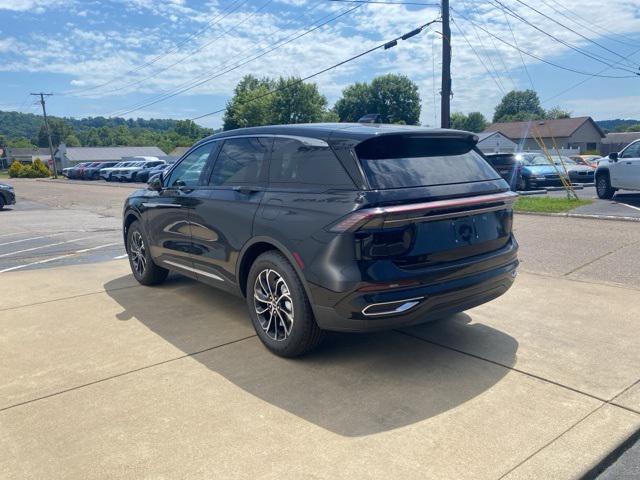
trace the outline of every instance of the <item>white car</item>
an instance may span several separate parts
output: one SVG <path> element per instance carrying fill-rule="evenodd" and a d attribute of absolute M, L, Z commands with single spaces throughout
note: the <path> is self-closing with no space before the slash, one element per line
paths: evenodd
<path fill-rule="evenodd" d="M 126 161 L 128 162 L 121 162 L 112 167 L 100 169 L 100 177 L 105 180 L 107 181 L 111 181 L 113 172 L 121 168 L 123 168 L 137 162 Z"/>
<path fill-rule="evenodd" d="M 635 140 L 619 153 L 613 153 L 599 161 L 595 176 L 596 189 L 599 198 L 606 199 L 612 198 L 616 191 L 620 189 L 640 191 L 640 140 Z"/>
<path fill-rule="evenodd" d="M 112 174 L 112 180 L 134 182 L 138 179 L 136 177 L 138 173 L 144 170 L 148 170 L 164 164 L 166 163 L 162 160 L 157 160 L 152 161 L 145 161 L 135 162 L 125 167 L 115 170 Z"/>

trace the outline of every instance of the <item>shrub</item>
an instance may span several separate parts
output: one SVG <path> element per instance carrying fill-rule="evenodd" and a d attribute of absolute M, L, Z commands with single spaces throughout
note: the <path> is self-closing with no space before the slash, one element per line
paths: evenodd
<path fill-rule="evenodd" d="M 12 178 L 19 177 L 21 172 L 24 168 L 24 167 L 21 163 L 17 161 L 13 161 L 9 168 L 8 172 L 10 177 Z"/>
<path fill-rule="evenodd" d="M 36 158 L 33 163 L 32 165 L 32 169 L 38 174 L 38 178 L 45 178 L 51 176 L 51 173 L 49 169 L 45 164 L 40 158 Z"/>

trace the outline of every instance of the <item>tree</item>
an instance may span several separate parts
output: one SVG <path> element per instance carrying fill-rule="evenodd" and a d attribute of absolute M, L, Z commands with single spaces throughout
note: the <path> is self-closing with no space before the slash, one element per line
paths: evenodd
<path fill-rule="evenodd" d="M 342 97 L 337 101 L 334 108 L 341 121 L 354 122 L 367 113 L 377 113 L 391 123 L 418 124 L 421 110 L 421 102 L 417 85 L 404 75 L 389 74 L 374 78 L 370 84 L 364 83 L 357 83 L 344 89 Z"/>
<path fill-rule="evenodd" d="M 479 112 L 471 112 L 468 116 L 462 113 L 454 112 L 451 116 L 451 128 L 473 132 L 477 133 L 485 130 L 488 123 L 485 117 Z"/>
<path fill-rule="evenodd" d="M 335 104 L 334 109 L 338 116 L 340 121 L 345 122 L 357 122 L 359 118 L 368 113 L 372 113 L 370 110 L 372 103 L 370 86 L 366 83 L 359 83 L 359 82 L 345 88 L 342 93 L 342 97 Z"/>
<path fill-rule="evenodd" d="M 316 84 L 300 82 L 300 78 L 292 77 L 286 78 L 280 77 L 276 83 L 271 106 L 270 124 L 277 124 L 316 123 L 322 121 L 328 103 L 326 97 L 320 94 Z"/>
<path fill-rule="evenodd" d="M 273 86 L 273 82 L 267 78 L 259 79 L 251 75 L 245 75 L 237 85 L 234 90 L 234 94 L 232 98 L 227 104 L 226 110 L 223 119 L 224 130 L 246 127 L 264 125 L 268 124 L 271 113 L 272 95 L 268 95 Z"/>
<path fill-rule="evenodd" d="M 544 110 L 541 105 L 540 100 L 536 92 L 531 90 L 518 91 L 514 90 L 505 95 L 496 108 L 494 113 L 493 122 L 503 122 L 523 120 L 531 120 L 544 118 L 545 114 Z"/>
<path fill-rule="evenodd" d="M 52 143 L 54 148 L 58 146 L 67 137 L 74 134 L 73 128 L 62 119 L 56 118 L 50 118 L 48 121 L 51 134 Z M 37 139 L 37 145 L 40 147 L 49 147 L 46 125 L 42 122 Z"/>
<path fill-rule="evenodd" d="M 69 147 L 80 147 L 81 143 L 77 136 L 73 134 L 72 134 L 70 135 L 69 135 L 65 138 L 64 143 Z"/>
<path fill-rule="evenodd" d="M 13 138 L 8 141 L 7 144 L 8 147 L 17 148 L 35 148 L 35 147 L 29 139 L 23 137 L 19 137 L 17 138 Z"/>
<path fill-rule="evenodd" d="M 571 112 L 564 110 L 559 107 L 556 106 L 551 109 L 546 111 L 545 116 L 546 119 L 562 119 L 571 118 Z"/>

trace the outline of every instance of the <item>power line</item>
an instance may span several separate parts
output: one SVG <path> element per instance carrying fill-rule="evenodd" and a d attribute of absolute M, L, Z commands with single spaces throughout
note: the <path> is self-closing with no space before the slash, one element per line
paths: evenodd
<path fill-rule="evenodd" d="M 266 50 L 261 53 L 254 56 L 245 61 L 241 60 L 233 66 L 226 69 L 219 73 L 202 75 L 184 83 L 174 89 L 169 90 L 157 96 L 154 100 L 141 102 L 137 104 L 133 108 L 123 111 L 119 110 L 109 115 L 110 116 L 117 114 L 121 116 L 169 99 L 206 83 L 225 74 L 235 70 L 272 52 L 290 43 L 311 33 L 336 20 L 362 7 L 365 4 L 359 4 L 333 16 L 327 20 L 291 38 L 291 35 L 285 37 L 286 41 L 282 40 L 273 44 Z M 329 15 L 327 15 L 321 18 L 325 18 Z M 229 62 L 221 64 L 224 65 Z"/>
<path fill-rule="evenodd" d="M 523 53 L 518 49 L 519 56 L 521 60 L 523 67 L 533 90 L 536 91 L 535 86 L 523 56 Z M 501 7 L 504 17 L 510 31 L 516 47 L 519 47 L 518 42 L 505 9 Z"/>
<path fill-rule="evenodd" d="M 579 36 L 585 40 L 615 55 L 625 61 L 627 61 L 626 57 L 590 38 L 560 22 L 550 16 L 530 5 L 522 0 L 514 0 L 523 5 L 549 20 L 566 29 Z M 633 65 L 634 67 L 638 67 L 638 65 Z"/>
<path fill-rule="evenodd" d="M 104 94 L 116 92 L 133 86 L 138 85 L 151 78 L 153 78 L 186 60 L 222 38 L 228 33 L 234 30 L 251 19 L 259 13 L 271 3 L 275 0 L 267 0 L 263 5 L 242 20 L 209 41 L 205 43 L 193 51 L 185 55 L 173 63 L 164 67 L 158 71 L 135 81 L 107 91 L 100 92 Z"/>
<path fill-rule="evenodd" d="M 292 87 L 348 63 L 380 49 L 390 49 L 397 45 L 399 41 L 408 39 L 420 33 L 430 25 L 439 21 L 439 18 L 424 24 L 409 32 L 399 36 L 389 41 L 385 42 L 322 70 L 295 81 L 285 86 L 260 95 L 243 102 L 241 102 L 237 105 L 244 105 L 274 94 Z M 226 108 L 227 107 L 189 119 L 193 121 L 220 113 L 224 112 Z"/>
<path fill-rule="evenodd" d="M 495 83 L 499 90 L 504 94 L 506 94 L 506 91 L 501 83 L 494 75 L 490 68 L 485 63 L 475 48 L 468 39 L 461 28 L 455 20 L 455 18 L 452 18 L 452 22 L 456 27 L 463 38 L 465 42 L 476 56 L 479 62 L 484 68 Z"/>
<path fill-rule="evenodd" d="M 634 73 L 633 75 L 603 75 L 598 73 L 586 72 L 568 67 L 563 66 L 545 59 L 510 43 L 486 29 L 482 27 L 477 26 L 482 30 L 500 42 L 517 50 L 528 56 L 533 58 L 541 62 L 560 69 L 574 73 L 587 76 L 594 76 L 602 78 L 615 78 L 619 79 L 630 78 L 638 78 L 638 74 Z M 455 9 L 451 8 L 458 16 L 472 23 L 475 23 L 471 19 Z"/>
<path fill-rule="evenodd" d="M 220 13 L 215 16 L 204 27 L 188 36 L 187 38 L 175 45 L 163 53 L 140 65 L 129 70 L 123 74 L 116 75 L 103 83 L 82 89 L 63 92 L 58 93 L 58 95 L 73 95 L 97 89 L 110 84 L 124 76 L 130 75 L 156 63 L 156 62 L 170 54 L 175 52 L 182 46 L 187 43 L 192 39 L 207 31 L 209 28 L 214 26 L 248 2 L 249 0 L 234 0 L 231 5 L 222 11 L 228 10 L 225 14 Z M 240 1 L 243 2 L 234 9 L 233 9 Z"/>
<path fill-rule="evenodd" d="M 381 1 L 377 1 L 371 0 L 373 1 L 361 0 L 327 0 L 332 2 L 349 3 L 373 4 L 396 5 L 405 5 L 428 6 L 435 6 L 440 7 L 441 3 L 430 3 L 414 2 L 410 1 L 406 2 Z"/>
<path fill-rule="evenodd" d="M 629 68 L 617 67 L 610 63 L 607 58 L 597 54 L 587 52 L 564 40 L 550 33 L 534 24 L 506 5 L 499 0 L 490 0 L 491 3 L 496 4 L 500 7 L 507 10 L 510 15 L 528 25 L 547 36 L 573 50 L 580 54 L 598 62 L 606 65 L 611 68 L 618 69 L 632 73 L 638 73 L 634 70 L 630 70 Z"/>

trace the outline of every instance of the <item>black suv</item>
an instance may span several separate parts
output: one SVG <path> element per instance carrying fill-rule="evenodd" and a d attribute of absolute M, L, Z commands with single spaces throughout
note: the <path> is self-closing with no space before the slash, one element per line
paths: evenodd
<path fill-rule="evenodd" d="M 258 337 L 273 353 L 292 357 L 308 351 L 319 343 L 325 330 L 365 331 L 413 325 L 476 306 L 504 294 L 513 283 L 518 262 L 517 244 L 512 234 L 512 204 L 517 195 L 509 191 L 509 186 L 483 158 L 476 147 L 477 137 L 467 132 L 392 125 L 316 124 L 246 128 L 214 135 L 197 143 L 169 170 L 151 180 L 148 190 L 135 191 L 124 205 L 124 238 L 133 274 L 142 285 L 162 283 L 170 269 L 244 297 Z"/>

